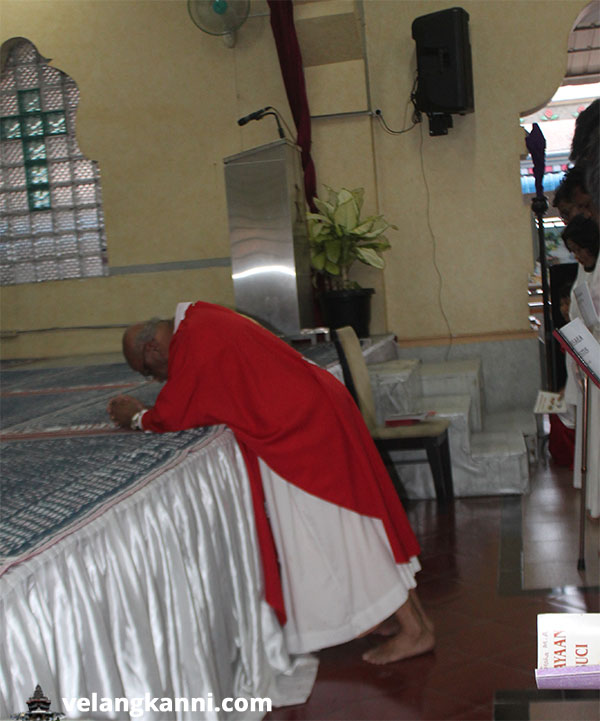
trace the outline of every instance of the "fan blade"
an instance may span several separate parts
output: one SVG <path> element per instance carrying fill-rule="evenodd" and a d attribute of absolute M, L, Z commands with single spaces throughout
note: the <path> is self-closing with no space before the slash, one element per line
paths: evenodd
<path fill-rule="evenodd" d="M 250 5 L 250 0 L 188 0 L 188 12 L 195 25 L 205 32 L 212 35 L 231 35 L 244 23 L 248 16 Z"/>

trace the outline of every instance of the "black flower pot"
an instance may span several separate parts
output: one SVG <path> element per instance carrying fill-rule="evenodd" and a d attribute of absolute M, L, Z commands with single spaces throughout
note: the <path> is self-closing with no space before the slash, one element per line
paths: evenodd
<path fill-rule="evenodd" d="M 374 288 L 359 288 L 346 290 L 326 291 L 320 294 L 319 299 L 322 314 L 326 325 L 331 329 L 347 326 L 353 327 L 358 337 L 365 338 L 369 336 L 369 332 L 371 309 L 371 297 L 374 292 Z"/>

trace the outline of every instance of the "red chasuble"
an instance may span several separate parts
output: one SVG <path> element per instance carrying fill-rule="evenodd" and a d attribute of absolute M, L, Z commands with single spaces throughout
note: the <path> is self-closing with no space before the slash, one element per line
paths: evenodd
<path fill-rule="evenodd" d="M 306 361 L 300 354 L 270 332 L 248 319 L 224 307 L 198 302 L 190 307 L 173 338 L 169 350 L 168 379 L 153 408 L 143 415 L 143 429 L 161 432 L 181 430 L 201 426 L 225 424 L 232 429 L 244 455 L 251 482 L 257 529 L 264 571 L 266 599 L 273 606 L 282 624 L 285 618 L 275 547 L 264 509 L 264 497 L 257 458 L 261 458 L 277 474 L 306 492 L 350 510 L 382 521 L 396 562 L 403 563 L 419 553 L 419 547 L 394 488 L 359 410 L 345 387 L 327 371 Z"/>

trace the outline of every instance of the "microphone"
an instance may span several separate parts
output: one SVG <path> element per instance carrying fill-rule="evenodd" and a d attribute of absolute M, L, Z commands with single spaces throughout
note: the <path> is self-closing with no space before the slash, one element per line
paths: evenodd
<path fill-rule="evenodd" d="M 271 109 L 270 106 L 268 106 L 241 118 L 237 121 L 239 126 L 242 126 L 253 120 L 261 119 L 266 112 Z"/>

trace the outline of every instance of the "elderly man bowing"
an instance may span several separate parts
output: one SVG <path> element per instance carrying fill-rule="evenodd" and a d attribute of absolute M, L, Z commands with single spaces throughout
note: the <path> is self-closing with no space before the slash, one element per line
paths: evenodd
<path fill-rule="evenodd" d="M 123 352 L 133 370 L 166 382 L 153 407 L 146 410 L 137 399 L 122 395 L 110 401 L 108 411 L 118 425 L 147 431 L 166 432 L 224 423 L 232 429 L 243 453 L 251 484 L 258 537 L 265 576 L 265 594 L 283 626 L 290 653 L 303 653 L 342 643 L 376 629 L 390 638 L 363 654 L 366 661 L 381 664 L 428 652 L 434 647 L 433 629 L 415 593 L 419 547 L 391 481 L 359 411 L 343 384 L 252 320 L 223 307 L 201 302 L 179 305 L 174 320 L 155 320 L 132 326 L 124 333 Z"/>

